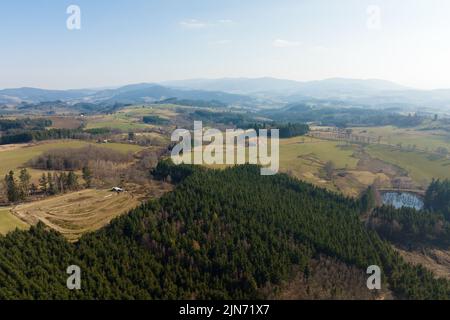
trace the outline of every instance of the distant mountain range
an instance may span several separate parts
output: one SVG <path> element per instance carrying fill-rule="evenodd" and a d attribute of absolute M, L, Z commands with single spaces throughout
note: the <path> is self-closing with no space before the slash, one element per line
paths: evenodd
<path fill-rule="evenodd" d="M 92 91 L 88 90 L 51 90 L 23 87 L 25 88 L 20 88 L 8 89 L 0 90 L 0 103 L 13 103 L 30 102 L 34 103 L 48 101 L 67 100 L 80 99 L 93 93 Z"/>
<path fill-rule="evenodd" d="M 124 86 L 116 89 L 97 90 L 48 90 L 32 88 L 21 88 L 0 90 L 0 103 L 7 104 L 32 103 L 37 103 L 51 101 L 59 101 L 77 103 L 77 102 L 106 103 L 143 103 L 163 100 L 171 98 L 212 101 L 220 101 L 226 104 L 249 103 L 253 100 L 249 96 L 220 92 L 184 89 L 178 89 L 151 83 L 144 83 Z"/>
<path fill-rule="evenodd" d="M 221 91 L 236 94 L 241 94 L 279 102 L 290 103 L 314 99 L 325 100 L 331 100 L 340 104 L 346 104 L 379 107 L 395 107 L 402 106 L 443 108 L 450 111 L 450 89 L 434 90 L 419 90 L 400 85 L 389 81 L 374 79 L 358 79 L 332 78 L 323 80 L 303 82 L 265 77 L 266 78 L 233 78 L 211 79 L 197 79 L 163 82 L 162 85 L 186 89 L 197 89 Z"/>
<path fill-rule="evenodd" d="M 372 79 L 367 80 L 336 78 L 314 81 L 304 82 L 264 77 L 266 78 L 234 78 L 212 79 L 197 79 L 165 82 L 161 83 L 168 86 L 181 88 L 222 91 L 231 93 L 242 94 L 248 94 L 269 93 L 287 96 L 295 94 L 310 96 L 314 96 L 322 98 L 326 96 L 333 96 L 345 94 L 370 94 L 375 92 L 408 90 L 408 88 L 388 81 Z"/>
<path fill-rule="evenodd" d="M 389 81 L 373 79 L 355 79 L 335 78 L 315 81 L 303 82 L 265 77 L 267 78 L 233 78 L 211 79 L 194 79 L 162 82 L 158 84 L 152 83 L 134 84 L 112 89 L 58 90 L 48 90 L 32 88 L 21 88 L 0 90 L 0 104 L 38 103 L 52 101 L 60 101 L 68 103 L 86 102 L 91 103 L 148 103 L 173 98 L 200 101 L 217 101 L 228 105 L 239 106 L 265 107 L 282 106 L 288 103 L 319 99 L 324 100 L 337 101 L 341 104 L 367 106 L 384 108 L 395 107 L 421 107 L 441 108 L 450 111 L 450 89 L 434 90 L 418 90 L 400 85 Z"/>

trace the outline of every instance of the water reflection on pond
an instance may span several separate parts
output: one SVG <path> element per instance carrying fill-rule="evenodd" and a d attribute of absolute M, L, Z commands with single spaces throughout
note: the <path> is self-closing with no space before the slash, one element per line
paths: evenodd
<path fill-rule="evenodd" d="M 425 206 L 421 197 L 413 193 L 403 192 L 386 192 L 382 194 L 382 198 L 383 204 L 390 205 L 394 206 L 396 208 L 407 207 L 414 208 L 418 210 L 422 209 Z"/>

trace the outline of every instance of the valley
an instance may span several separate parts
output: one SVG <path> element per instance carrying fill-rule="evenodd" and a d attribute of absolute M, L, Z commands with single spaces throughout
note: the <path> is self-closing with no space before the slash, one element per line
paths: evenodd
<path fill-rule="evenodd" d="M 378 188 L 385 190 L 413 190 L 424 191 L 433 178 L 450 178 L 450 160 L 445 154 L 439 155 L 436 150 L 450 150 L 449 134 L 441 129 L 429 128 L 434 122 L 425 122 L 421 126 L 406 129 L 393 126 L 369 127 L 351 127 L 344 130 L 329 126 L 311 126 L 311 130 L 307 135 L 280 139 L 280 170 L 297 178 L 345 195 L 357 197 L 370 185 L 376 184 Z M 4 175 L 11 170 L 18 170 L 26 166 L 31 159 L 50 150 L 65 148 L 73 149 L 91 145 L 125 153 L 137 154 L 144 150 L 151 153 L 159 154 L 170 145 L 170 133 L 178 127 L 192 126 L 192 119 L 200 112 L 210 114 L 207 124 L 221 127 L 227 124 L 221 122 L 224 114 L 232 121 L 238 120 L 237 127 L 243 120 L 248 123 L 260 121 L 258 112 L 245 112 L 222 109 L 165 104 L 125 106 L 111 114 L 77 115 L 61 115 L 48 117 L 52 122 L 51 128 L 74 130 L 90 133 L 90 136 L 80 136 L 81 140 L 74 139 L 41 141 L 24 144 L 12 144 L 0 146 L 0 174 Z M 168 122 L 163 125 L 146 123 L 142 120 L 147 116 L 158 117 Z M 43 171 L 28 166 L 33 182 L 37 182 Z M 21 115 L 20 118 L 32 117 L 38 119 L 45 116 Z M 20 119 L 10 115 L 7 119 Z M 225 167 L 215 165 L 211 167 Z"/>
<path fill-rule="evenodd" d="M 122 219 L 127 219 L 130 213 L 164 201 L 180 188 L 179 184 L 192 169 L 183 169 L 178 173 L 168 173 L 160 167 L 161 161 L 168 161 L 173 144 L 171 134 L 176 128 L 186 128 L 192 133 L 194 120 L 203 121 L 203 129 L 264 129 L 280 128 L 283 137 L 279 140 L 279 174 L 319 187 L 320 192 L 331 191 L 333 195 L 352 201 L 361 207 L 361 222 L 391 243 L 393 252 L 398 252 L 408 265 L 423 266 L 433 273 L 433 278 L 447 278 L 448 264 L 445 247 L 435 247 L 436 239 L 447 239 L 447 233 L 441 234 L 438 226 L 447 224 L 436 216 L 435 233 L 422 243 L 419 239 L 425 226 L 419 225 L 419 234 L 407 233 L 415 247 L 407 248 L 399 239 L 410 227 L 401 215 L 400 230 L 387 231 L 398 223 L 379 207 L 387 200 L 381 195 L 408 192 L 424 196 L 429 185 L 435 179 L 450 178 L 448 151 L 450 147 L 446 119 L 436 120 L 431 116 L 414 117 L 399 115 L 392 118 L 397 125 L 378 125 L 379 119 L 369 115 L 364 120 L 375 124 L 366 126 L 355 126 L 352 118 L 345 115 L 348 125 L 342 128 L 342 119 L 337 117 L 335 126 L 328 110 L 323 119 L 320 111 L 313 109 L 317 121 L 303 123 L 304 116 L 288 110 L 283 111 L 297 123 L 279 119 L 281 115 L 257 109 L 250 110 L 245 107 L 225 107 L 205 102 L 177 101 L 140 104 L 118 105 L 106 112 L 99 105 L 99 110 L 86 112 L 61 112 L 53 110 L 51 114 L 36 112 L 3 115 L 0 120 L 4 127 L 18 126 L 22 129 L 3 129 L 4 141 L 22 139 L 22 133 L 30 133 L 31 141 L 0 145 L 0 174 L 6 177 L 0 189 L 0 234 L 12 236 L 14 230 L 33 230 L 44 227 L 64 237 L 65 241 L 77 246 L 91 235 L 100 234 Z M 372 294 L 365 290 L 362 266 L 341 258 L 346 255 L 327 255 L 319 249 L 318 256 L 309 257 L 306 269 L 298 269 L 298 262 L 279 280 L 258 283 L 257 295 L 279 299 L 394 299 L 404 295 L 415 296 L 413 292 L 390 285 L 382 292 Z M 213 164 L 202 166 L 225 173 L 240 167 Z M 206 243 L 195 238 L 191 240 L 194 252 L 202 249 Z M 19 194 L 17 200 L 11 200 L 11 181 L 15 181 Z M 155 242 L 144 234 L 142 241 L 152 248 Z M 22 177 L 29 177 L 24 194 Z M 186 230 L 177 223 L 169 234 L 176 230 Z M 362 204 L 363 197 L 371 197 L 372 201 Z M 333 280 L 331 274 L 337 271 L 341 276 Z M 381 212 L 370 213 L 374 204 Z M 12 169 L 16 178 L 8 178 Z M 74 179 L 69 185 L 68 174 Z M 244 148 L 249 149 L 250 139 Z M 170 235 L 170 244 L 175 239 Z"/>
<path fill-rule="evenodd" d="M 136 311 L 113 303 L 118 300 L 142 301 L 143 314 L 163 314 L 165 318 L 248 318 L 286 319 L 330 311 L 335 318 L 342 307 L 344 315 L 365 316 L 350 304 L 333 300 L 368 300 L 366 309 L 382 318 L 392 312 L 381 307 L 395 305 L 414 314 L 424 300 L 450 300 L 450 41 L 450 0 L 351 1 L 302 0 L 240 1 L 175 0 L 167 1 L 82 0 L 72 4 L 49 1 L 0 0 L 0 37 L 5 49 L 0 51 L 0 300 L 70 301 L 89 300 L 117 314 Z M 33 308 L 12 306 L 12 312 L 40 309 L 41 303 L 33 303 Z M 382 300 L 412 300 L 406 309 L 401 303 Z M 71 313 L 89 313 L 83 308 L 71 308 Z M 45 318 L 52 309 L 43 307 Z M 433 303 L 433 312 L 441 304 Z"/>

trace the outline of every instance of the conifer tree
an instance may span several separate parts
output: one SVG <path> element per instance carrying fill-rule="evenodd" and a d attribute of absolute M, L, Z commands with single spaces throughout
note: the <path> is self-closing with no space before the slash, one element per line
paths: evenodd
<path fill-rule="evenodd" d="M 92 172 L 88 166 L 84 166 L 86 167 L 83 167 L 82 172 L 83 179 L 85 180 L 85 184 L 87 188 L 90 188 L 92 184 L 92 180 L 93 176 L 92 177 Z"/>
<path fill-rule="evenodd" d="M 15 179 L 13 170 L 12 172 L 11 170 L 5 177 L 5 183 L 7 190 L 7 195 L 8 201 L 12 202 L 16 202 L 21 199 L 20 198 L 20 192 Z"/>
<path fill-rule="evenodd" d="M 20 181 L 19 186 L 20 197 L 21 199 L 25 199 L 29 196 L 30 190 L 30 184 L 31 176 L 28 172 L 26 168 L 22 168 L 20 172 L 19 181 Z"/>
<path fill-rule="evenodd" d="M 48 193 L 48 184 L 47 177 L 45 173 L 44 172 L 39 180 L 39 186 L 42 192 L 46 194 Z"/>

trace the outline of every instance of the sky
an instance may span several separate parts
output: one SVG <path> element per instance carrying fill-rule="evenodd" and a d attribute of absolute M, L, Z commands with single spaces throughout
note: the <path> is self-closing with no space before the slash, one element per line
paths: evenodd
<path fill-rule="evenodd" d="M 336 77 L 365 79 L 372 78 L 389 80 L 408 86 L 421 89 L 450 88 L 450 0 L 214 0 L 1 0 L 0 5 L 0 88 L 22 87 L 27 86 L 54 89 L 108 87 L 134 83 L 196 78 L 246 77 L 273 77 L 303 81 L 317 80 Z M 67 20 L 73 15 L 66 13 L 70 4 L 80 7 L 80 29 L 71 30 L 67 28 Z"/>

